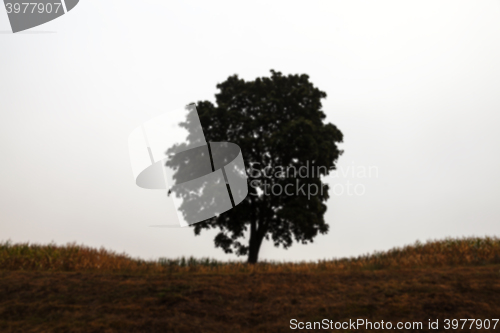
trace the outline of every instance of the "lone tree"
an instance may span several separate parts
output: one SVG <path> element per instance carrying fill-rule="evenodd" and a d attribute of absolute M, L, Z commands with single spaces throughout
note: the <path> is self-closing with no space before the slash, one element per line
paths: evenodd
<path fill-rule="evenodd" d="M 220 231 L 214 239 L 215 245 L 228 253 L 248 256 L 248 263 L 256 263 L 263 239 L 272 239 L 275 246 L 291 247 L 293 239 L 304 244 L 311 242 L 318 233 L 326 234 L 329 228 L 324 219 L 326 208 L 325 202 L 329 197 L 327 184 L 322 183 L 321 178 L 335 168 L 335 163 L 342 152 L 337 146 L 343 139 L 343 134 L 334 124 L 324 122 L 325 116 L 322 110 L 321 99 L 326 97 L 326 93 L 316 88 L 305 74 L 285 76 L 271 69 L 271 76 L 248 81 L 241 79 L 235 74 L 216 86 L 220 91 L 216 96 L 216 106 L 208 101 L 197 102 L 197 109 L 207 142 L 234 142 L 241 148 L 248 177 L 249 193 L 245 200 L 233 209 L 218 216 L 194 225 L 195 234 L 199 235 L 202 230 L 216 228 Z M 245 244 L 239 241 L 249 232 L 249 243 Z"/>

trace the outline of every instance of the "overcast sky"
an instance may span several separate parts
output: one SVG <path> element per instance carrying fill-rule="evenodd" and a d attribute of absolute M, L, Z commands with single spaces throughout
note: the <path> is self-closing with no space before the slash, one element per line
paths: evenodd
<path fill-rule="evenodd" d="M 132 130 L 145 121 L 196 100 L 214 100 L 215 85 L 235 73 L 248 80 L 268 75 L 271 68 L 286 74 L 307 73 L 314 84 L 329 95 L 323 104 L 328 121 L 338 126 L 344 134 L 338 177 L 328 177 L 329 184 L 357 185 L 362 195 L 332 194 L 325 217 L 331 231 L 308 246 L 294 244 L 290 250 L 277 249 L 265 242 L 259 258 L 271 260 L 310 260 L 357 255 L 420 241 L 448 237 L 499 235 L 500 143 L 500 1 L 273 1 L 234 2 L 200 1 L 187 4 L 177 1 L 82 0 L 71 12 L 49 23 L 18 34 L 11 34 L 6 11 L 0 7 L 0 240 L 63 244 L 73 241 L 145 258 L 191 256 L 236 259 L 213 247 L 213 231 L 195 237 L 191 228 L 161 229 L 148 226 L 165 223 L 165 193 L 136 187 L 130 164 L 127 138 Z M 349 171 L 371 168 L 372 173 L 363 178 Z"/>

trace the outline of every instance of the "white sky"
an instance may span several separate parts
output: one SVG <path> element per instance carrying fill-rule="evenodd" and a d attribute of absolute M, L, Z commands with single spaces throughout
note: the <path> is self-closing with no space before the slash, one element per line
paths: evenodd
<path fill-rule="evenodd" d="M 323 105 L 329 121 L 337 125 L 345 135 L 344 154 L 338 162 L 341 169 L 377 166 L 378 178 L 330 177 L 330 184 L 361 184 L 366 189 L 363 196 L 331 195 L 326 216 L 331 231 L 308 246 L 295 244 L 290 250 L 276 249 L 269 243 L 263 244 L 260 259 L 287 260 L 311 260 L 355 255 L 445 236 L 500 235 L 499 174 L 500 64 L 500 1 L 355 1 L 275 2 L 253 1 L 247 5 L 235 2 L 198 1 L 185 4 L 178 1 L 81 0 L 77 7 L 63 17 L 20 34 L 11 34 L 6 11 L 0 8 L 0 240 L 63 244 L 71 241 L 106 248 L 146 258 L 189 256 L 234 259 L 213 246 L 213 232 L 195 238 L 191 229 L 160 229 L 147 226 L 164 223 L 163 193 L 139 189 L 134 183 L 128 153 L 128 134 L 146 120 L 194 101 L 214 98 L 215 85 L 235 73 L 248 80 L 269 74 L 270 68 L 286 73 L 308 73 L 312 82 L 329 95 Z"/>

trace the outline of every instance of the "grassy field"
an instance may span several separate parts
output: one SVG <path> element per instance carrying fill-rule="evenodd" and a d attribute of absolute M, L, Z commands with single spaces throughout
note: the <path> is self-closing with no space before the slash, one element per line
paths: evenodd
<path fill-rule="evenodd" d="M 496 238 L 466 238 L 431 242 L 355 258 L 307 263 L 261 263 L 256 265 L 189 259 L 146 261 L 133 259 L 125 255 L 71 244 L 64 247 L 0 243 L 0 332 L 290 332 L 290 320 L 295 318 L 299 322 L 320 322 L 324 319 L 340 322 L 361 319 L 373 322 L 422 322 L 422 329 L 391 330 L 395 332 L 460 331 L 500 331 L 500 323 L 493 330 L 494 320 L 500 318 L 500 240 Z M 490 329 L 477 329 L 478 321 L 471 330 L 469 321 L 463 329 L 445 329 L 445 319 L 470 319 L 490 319 Z M 371 331 L 362 326 L 357 329 L 321 330 L 323 331 L 358 332 Z M 439 321 L 439 330 L 428 329 L 428 321 Z"/>

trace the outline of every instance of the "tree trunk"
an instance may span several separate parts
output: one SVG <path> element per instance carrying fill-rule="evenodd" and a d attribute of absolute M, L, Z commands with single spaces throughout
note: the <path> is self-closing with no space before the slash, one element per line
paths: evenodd
<path fill-rule="evenodd" d="M 251 228 L 251 231 L 249 245 L 249 249 L 248 262 L 249 264 L 253 264 L 257 263 L 261 244 L 264 237 L 263 238 L 264 235 L 259 232 L 256 228 Z"/>

